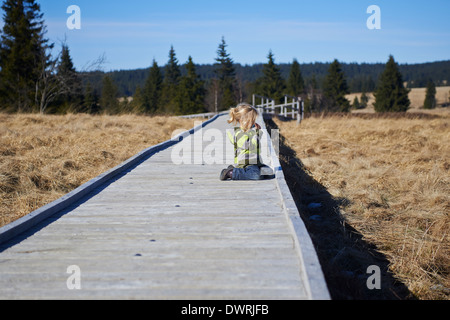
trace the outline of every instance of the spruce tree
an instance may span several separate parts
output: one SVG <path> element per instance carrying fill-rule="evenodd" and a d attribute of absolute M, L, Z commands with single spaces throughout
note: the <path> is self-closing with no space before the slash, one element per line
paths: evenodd
<path fill-rule="evenodd" d="M 60 59 L 60 62 L 58 66 L 57 70 L 59 74 L 68 75 L 70 75 L 76 72 L 76 71 L 71 58 L 68 46 L 65 44 L 63 44 L 62 47 Z"/>
<path fill-rule="evenodd" d="M 436 107 L 436 88 L 434 82 L 431 80 L 430 80 L 427 85 L 426 94 L 423 107 L 426 109 L 432 109 Z"/>
<path fill-rule="evenodd" d="M 226 50 L 227 45 L 224 38 L 222 36 L 222 40 L 218 47 L 215 68 L 215 73 L 218 79 L 219 88 L 218 99 L 218 111 L 226 109 L 236 104 L 235 93 L 234 95 L 235 87 L 235 69 L 230 54 Z"/>
<path fill-rule="evenodd" d="M 287 81 L 287 91 L 289 95 L 294 96 L 298 96 L 304 93 L 305 89 L 304 79 L 303 79 L 302 75 L 298 61 L 294 59 L 291 67 L 289 77 Z"/>
<path fill-rule="evenodd" d="M 328 69 L 328 73 L 325 79 L 324 84 L 324 96 L 327 100 L 328 105 L 327 107 L 328 111 L 335 111 L 348 112 L 350 108 L 350 103 L 346 97 L 345 98 L 346 94 L 349 94 L 349 89 L 343 72 L 340 64 L 336 58 Z"/>
<path fill-rule="evenodd" d="M 359 109 L 361 106 L 361 104 L 357 96 L 355 96 L 351 107 L 354 109 Z"/>
<path fill-rule="evenodd" d="M 180 68 L 172 45 L 169 54 L 169 60 L 165 68 L 162 90 L 162 103 L 168 113 L 174 113 L 176 108 L 175 98 L 178 90 L 178 86 L 180 81 L 181 75 Z"/>
<path fill-rule="evenodd" d="M 144 104 L 144 96 L 143 89 L 138 85 L 135 90 L 132 101 L 131 102 L 131 107 L 134 113 L 140 114 L 144 112 L 143 108 Z"/>
<path fill-rule="evenodd" d="M 205 95 L 204 82 L 199 79 L 201 78 L 197 75 L 195 66 L 192 60 L 191 56 L 189 56 L 188 61 L 185 66 L 186 68 L 187 74 L 181 78 L 181 79 L 177 96 L 177 114 L 190 114 L 201 113 L 205 111 L 204 101 Z"/>
<path fill-rule="evenodd" d="M 67 105 L 71 104 L 77 106 L 81 104 L 82 98 L 82 87 L 81 80 L 73 64 L 70 54 L 68 46 L 63 43 L 59 63 L 57 67 L 57 75 L 61 83 L 61 85 L 65 87 L 61 92 L 60 102 Z"/>
<path fill-rule="evenodd" d="M 50 56 L 47 54 L 47 50 L 53 47 L 44 36 L 46 31 L 44 24 L 43 15 L 40 11 L 40 5 L 34 0 L 6 0 L 2 6 L 4 13 L 4 24 L 2 32 L 0 50 L 0 105 L 7 108 L 12 111 L 32 111 L 35 105 L 36 85 L 49 63 Z"/>
<path fill-rule="evenodd" d="M 154 59 L 151 67 L 142 93 L 143 103 L 142 107 L 142 111 L 147 114 L 151 114 L 163 111 L 162 108 L 161 98 L 162 90 L 163 77 L 160 68 Z"/>
<path fill-rule="evenodd" d="M 275 63 L 273 54 L 270 49 L 268 56 L 268 63 L 263 65 L 263 75 L 260 81 L 260 90 L 262 95 L 273 99 L 277 102 L 281 102 L 284 96 L 284 91 L 286 87 L 284 79 L 282 78 L 280 70 Z"/>
<path fill-rule="evenodd" d="M 397 64 L 391 54 L 383 72 L 380 77 L 379 83 L 375 93 L 374 92 L 375 100 L 374 107 L 376 112 L 404 112 L 408 110 L 410 103 L 408 96 L 409 91 L 404 87 L 402 77 Z"/>
<path fill-rule="evenodd" d="M 99 112 L 98 103 L 98 98 L 95 92 L 92 87 L 91 82 L 88 82 L 86 86 L 85 91 L 83 102 L 83 107 L 81 111 L 84 112 L 94 114 Z"/>
<path fill-rule="evenodd" d="M 100 101 L 100 105 L 104 113 L 109 114 L 117 114 L 119 111 L 118 93 L 118 89 L 109 75 L 105 75 L 103 78 L 103 83 Z"/>
<path fill-rule="evenodd" d="M 360 107 L 361 108 L 363 109 L 367 107 L 368 105 L 369 98 L 366 93 L 367 92 L 363 91 L 361 96 Z"/>

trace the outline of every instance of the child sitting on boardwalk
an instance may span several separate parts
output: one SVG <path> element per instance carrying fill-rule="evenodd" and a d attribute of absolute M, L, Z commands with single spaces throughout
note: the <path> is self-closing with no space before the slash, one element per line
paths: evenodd
<path fill-rule="evenodd" d="M 262 165 L 260 157 L 260 131 L 261 127 L 255 122 L 258 114 L 257 110 L 252 106 L 246 103 L 241 103 L 237 107 L 229 109 L 230 118 L 227 123 L 240 124 L 234 128 L 234 134 L 227 130 L 227 133 L 230 140 L 234 145 L 234 166 L 230 166 L 226 169 L 223 169 L 220 175 L 220 180 L 225 180 L 229 179 L 236 180 L 259 180 L 261 177 L 260 172 L 260 168 Z"/>

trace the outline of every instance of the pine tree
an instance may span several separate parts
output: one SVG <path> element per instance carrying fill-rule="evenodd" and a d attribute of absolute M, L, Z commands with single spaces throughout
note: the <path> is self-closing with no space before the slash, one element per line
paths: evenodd
<path fill-rule="evenodd" d="M 408 95 L 409 91 L 404 87 L 402 77 L 397 64 L 391 54 L 383 72 L 380 77 L 379 83 L 375 93 L 374 92 L 375 100 L 374 107 L 376 112 L 405 112 L 409 108 L 410 102 Z"/>
<path fill-rule="evenodd" d="M 118 89 L 109 75 L 105 75 L 103 78 L 103 84 L 100 101 L 100 105 L 104 113 L 109 114 L 117 114 L 119 111 L 118 93 Z"/>
<path fill-rule="evenodd" d="M 276 65 L 274 61 L 274 55 L 270 49 L 268 56 L 268 63 L 263 65 L 263 75 L 260 81 L 260 90 L 262 95 L 273 99 L 277 102 L 281 102 L 284 96 L 284 91 L 286 87 L 285 82 L 281 75 L 280 69 Z"/>
<path fill-rule="evenodd" d="M 330 111 L 335 111 L 348 112 L 350 108 L 350 103 L 346 97 L 345 98 L 346 94 L 349 94 L 349 89 L 343 72 L 340 64 L 336 58 L 328 69 L 328 73 L 325 79 L 324 84 L 324 96 L 327 100 L 328 104 L 327 109 Z"/>
<path fill-rule="evenodd" d="M 146 81 L 145 86 L 142 93 L 143 99 L 142 111 L 147 114 L 151 114 L 162 111 L 162 105 L 161 101 L 162 87 L 163 79 L 160 68 L 155 60 L 153 60 L 153 63 Z"/>
<path fill-rule="evenodd" d="M 361 96 L 360 107 L 362 109 L 366 108 L 368 105 L 369 98 L 366 93 L 367 92 L 363 91 Z"/>
<path fill-rule="evenodd" d="M 302 75 L 298 61 L 294 59 L 291 67 L 289 77 L 287 83 L 287 91 L 289 95 L 294 96 L 298 96 L 304 93 L 305 89 L 304 79 L 303 79 Z"/>
<path fill-rule="evenodd" d="M 305 108 L 305 112 L 309 112 L 310 113 L 318 111 L 320 105 L 318 90 L 318 85 L 315 74 L 313 74 L 309 80 L 308 78 L 306 89 Z"/>
<path fill-rule="evenodd" d="M 44 36 L 46 32 L 43 19 L 43 15 L 40 11 L 40 5 L 34 0 L 6 0 L 2 6 L 4 13 L 4 24 L 1 38 L 0 55 L 0 105 L 8 107 L 12 111 L 32 111 L 35 103 L 37 83 L 48 65 L 50 57 L 46 52 L 53 47 Z"/>
<path fill-rule="evenodd" d="M 181 79 L 177 96 L 177 114 L 190 114 L 201 113 L 205 111 L 204 101 L 205 95 L 204 82 L 199 79 L 201 78 L 197 75 L 195 66 L 192 60 L 191 56 L 189 56 L 188 61 L 185 66 L 187 71 L 187 75 L 183 76 Z"/>
<path fill-rule="evenodd" d="M 63 44 L 62 47 L 60 61 L 57 70 L 59 74 L 72 74 L 76 72 L 76 71 L 71 58 L 68 46 L 65 44 Z"/>
<path fill-rule="evenodd" d="M 67 45 L 63 44 L 61 53 L 58 58 L 50 60 L 46 68 L 42 70 L 41 75 L 36 84 L 36 103 L 39 107 L 40 113 L 48 112 L 48 109 L 52 109 L 51 112 L 62 113 L 69 111 L 73 112 L 84 111 L 81 106 L 83 97 L 82 83 L 81 78 L 74 68 Z"/>
<path fill-rule="evenodd" d="M 351 107 L 354 109 L 359 109 L 361 106 L 360 102 L 357 96 L 356 95 L 354 99 Z"/>
<path fill-rule="evenodd" d="M 134 113 L 140 114 L 144 112 L 143 108 L 144 102 L 144 95 L 143 91 L 139 85 L 138 85 L 135 90 L 132 101 L 131 102 L 131 109 L 132 109 Z"/>
<path fill-rule="evenodd" d="M 93 89 L 91 84 L 89 81 L 86 86 L 85 91 L 83 102 L 83 107 L 81 111 L 84 112 L 94 114 L 99 112 L 98 102 L 98 98 L 97 95 Z"/>
<path fill-rule="evenodd" d="M 424 102 L 424 106 L 422 106 L 426 109 L 432 109 L 436 107 L 436 88 L 434 83 L 431 79 L 427 84 L 426 95 Z"/>
<path fill-rule="evenodd" d="M 221 92 L 217 93 L 218 98 L 219 96 L 218 107 L 219 111 L 230 107 L 236 105 L 235 93 L 234 95 L 235 87 L 235 69 L 230 54 L 226 50 L 227 45 L 224 38 L 222 36 L 222 40 L 218 47 L 215 68 L 215 73 L 218 79 L 219 83 L 219 91 Z"/>
<path fill-rule="evenodd" d="M 81 104 L 82 98 L 82 87 L 81 80 L 73 64 L 70 54 L 68 46 L 63 43 L 59 63 L 57 67 L 57 75 L 61 82 L 61 85 L 65 87 L 65 90 L 61 90 L 60 103 L 68 105 L 75 105 L 75 110 Z"/>
<path fill-rule="evenodd" d="M 172 45 L 169 54 L 169 60 L 165 68 L 162 90 L 162 103 L 165 107 L 168 113 L 174 113 L 176 108 L 175 96 L 176 96 L 178 90 L 178 86 L 180 81 L 181 75 L 180 68 Z"/>

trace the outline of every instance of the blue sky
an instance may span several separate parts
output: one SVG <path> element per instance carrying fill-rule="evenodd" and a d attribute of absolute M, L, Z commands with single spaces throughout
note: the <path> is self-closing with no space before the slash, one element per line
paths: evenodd
<path fill-rule="evenodd" d="M 66 37 L 75 66 L 79 69 L 104 53 L 108 62 L 104 66 L 105 71 L 149 67 L 154 58 L 160 66 L 166 64 L 171 44 L 180 63 L 185 63 L 190 54 L 195 63 L 214 63 L 218 46 L 223 35 L 228 45 L 228 51 L 235 62 L 243 64 L 266 62 L 269 49 L 274 53 L 276 62 L 291 62 L 295 57 L 300 63 L 331 61 L 335 58 L 343 62 L 386 62 L 391 53 L 399 63 L 418 63 L 450 59 L 450 0 L 417 1 L 413 0 L 270 0 L 229 0 L 225 1 L 207 0 L 125 0 L 116 1 L 94 0 L 39 0 L 48 31 L 47 37 L 58 45 Z M 70 15 L 66 12 L 69 5 L 78 5 L 81 10 L 81 30 L 69 30 L 65 24 Z M 366 11 L 370 5 L 378 5 L 381 10 L 381 30 L 369 30 L 365 24 L 370 15 Z"/>

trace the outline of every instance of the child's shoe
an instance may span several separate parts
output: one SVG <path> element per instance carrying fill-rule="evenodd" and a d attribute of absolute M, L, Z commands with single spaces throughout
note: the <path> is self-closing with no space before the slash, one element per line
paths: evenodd
<path fill-rule="evenodd" d="M 234 168 L 233 166 L 229 166 L 227 169 L 223 169 L 220 175 L 220 180 L 224 180 L 231 179 L 232 177 L 233 168 Z"/>

